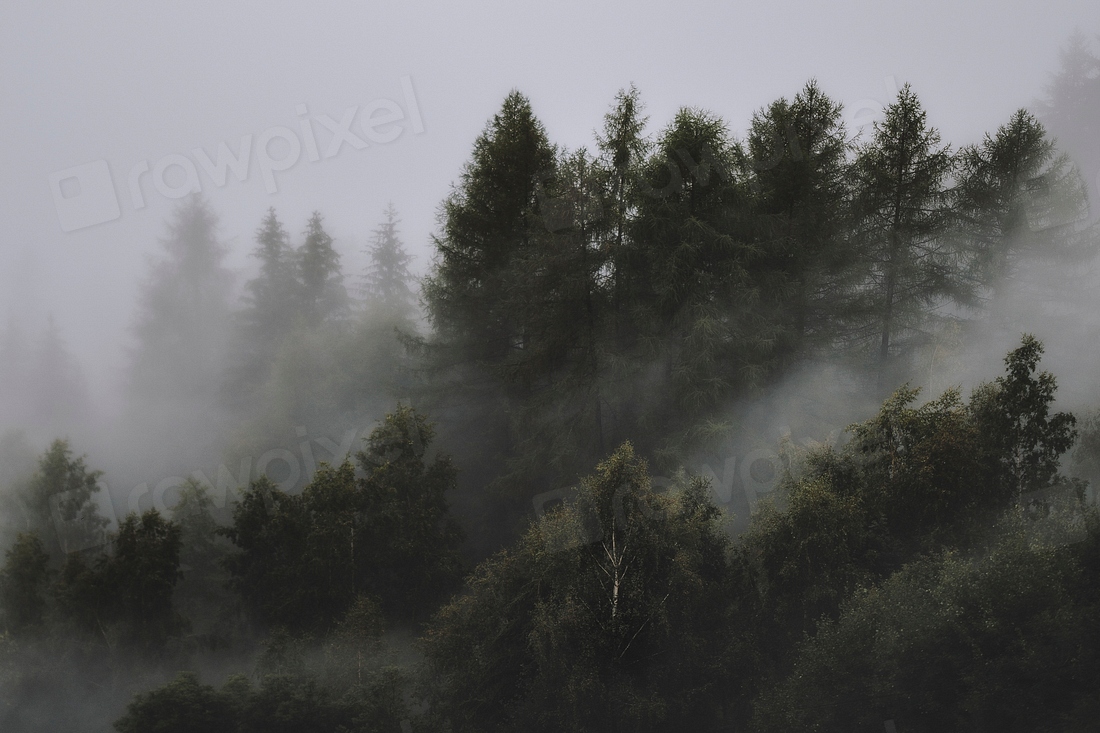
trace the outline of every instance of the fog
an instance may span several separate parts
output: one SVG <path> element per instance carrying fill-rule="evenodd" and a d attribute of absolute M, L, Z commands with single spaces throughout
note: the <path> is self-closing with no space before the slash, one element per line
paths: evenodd
<path fill-rule="evenodd" d="M 1030 332 L 1046 346 L 1042 366 L 1058 377 L 1057 407 L 1084 418 L 1100 409 L 1100 268 L 1096 257 L 1023 259 L 974 303 L 934 301 L 934 324 L 890 371 L 873 369 L 877 341 L 850 334 L 724 394 L 699 426 L 682 412 L 631 413 L 629 395 L 660 394 L 680 346 L 663 342 L 626 367 L 577 388 L 576 403 L 544 403 L 503 385 L 481 388 L 477 373 L 425 368 L 441 337 L 438 294 L 415 292 L 407 310 L 379 304 L 377 245 L 390 205 L 414 288 L 441 272 L 450 198 L 463 187 L 475 142 L 514 89 L 525 95 L 556 151 L 599 150 L 600 128 L 622 89 L 637 87 L 651 144 L 688 107 L 723 119 L 734 141 L 746 145 L 754 117 L 780 96 L 790 100 L 811 78 L 837 104 L 853 151 L 867 142 L 908 83 L 952 153 L 996 133 L 1022 107 L 1036 113 L 1087 188 L 1087 214 L 1053 223 L 1094 238 L 1100 215 L 1099 123 L 1050 104 L 1075 32 L 1093 55 L 1100 51 L 1100 6 L 1067 0 L 1044 4 L 983 2 L 788 4 L 744 6 L 562 3 L 525 7 L 496 1 L 446 5 L 188 3 L 185 7 L 6 4 L 0 12 L 0 128 L 6 141 L 0 171 L 0 489 L 26 482 L 52 441 L 61 437 L 101 475 L 95 503 L 112 533 L 130 512 L 155 509 L 178 520 L 203 513 L 189 507 L 173 514 L 188 478 L 210 487 L 213 521 L 230 527 L 235 503 L 264 474 L 287 495 L 299 495 L 321 465 L 351 460 L 400 401 L 438 421 L 434 443 L 425 451 L 416 432 L 417 461 L 452 455 L 458 474 L 449 505 L 465 536 L 459 552 L 464 572 L 517 539 L 550 499 L 573 494 L 598 452 L 580 427 L 593 389 L 601 459 L 630 438 L 661 485 L 681 485 L 680 468 L 710 478 L 711 495 L 728 512 L 730 536 L 740 537 L 797 452 L 846 441 L 845 427 L 872 417 L 892 390 L 906 381 L 928 399 L 957 386 L 963 396 L 1004 373 L 1004 357 Z M 107 731 L 134 694 L 167 682 L 180 658 L 218 688 L 234 674 L 284 670 L 288 653 L 268 632 L 280 624 L 247 615 L 211 562 L 191 606 L 193 647 L 168 661 L 111 665 L 112 682 L 51 721 L 49 695 L 29 706 L 21 725 L 81 725 Z M 325 234 L 339 259 L 338 278 L 325 264 L 301 314 L 258 324 L 266 263 L 257 255 L 259 233 L 272 209 L 285 233 L 286 257 L 299 264 Z M 371 631 L 369 668 L 414 670 L 425 658 L 414 641 L 428 612 L 395 612 L 385 598 L 373 612 L 392 621 Z M 305 644 L 295 664 L 324 680 L 347 668 L 325 634 L 358 633 L 341 613 Z M 0 550 L 16 540 L 16 503 L 0 504 Z M 506 413 L 531 433 L 501 439 L 491 417 Z M 8 666 L 38 669 L 42 656 L 11 651 Z M 98 670 L 90 656 L 79 659 L 73 679 Z M 357 481 L 374 469 L 366 456 L 355 466 Z M 220 283 L 208 291 L 187 291 L 189 282 Z M 171 320 L 181 302 L 191 304 L 185 321 Z"/>

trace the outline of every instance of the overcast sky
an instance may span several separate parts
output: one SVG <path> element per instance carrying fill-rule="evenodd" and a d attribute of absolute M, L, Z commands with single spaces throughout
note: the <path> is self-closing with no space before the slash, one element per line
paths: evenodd
<path fill-rule="evenodd" d="M 196 184 L 221 218 L 221 235 L 231 248 L 229 265 L 245 274 L 258 222 L 271 205 L 297 239 L 311 210 L 320 210 L 350 269 L 361 266 L 359 252 L 390 200 L 402 214 L 404 239 L 422 272 L 429 265 L 436 209 L 468 158 L 473 140 L 512 87 L 527 94 L 554 142 L 571 147 L 589 144 L 617 90 L 633 82 L 642 92 L 653 131 L 665 126 L 679 106 L 699 106 L 720 114 L 740 134 L 754 111 L 779 96 L 792 96 L 810 76 L 846 107 L 851 128 L 867 121 L 905 81 L 911 83 L 947 142 L 974 142 L 1039 95 L 1070 32 L 1100 32 L 1100 3 L 1090 1 L 1006 2 L 687 3 L 509 2 L 395 3 L 142 3 L 21 3 L 10 0 L 0 8 L 0 130 L 4 142 L 0 170 L 0 316 L 24 319 L 34 335 L 51 311 L 91 377 L 95 395 L 106 395 L 121 364 L 137 287 L 177 196 Z M 224 169 L 221 186 L 216 163 L 221 143 L 235 156 L 248 149 L 248 168 Z"/>

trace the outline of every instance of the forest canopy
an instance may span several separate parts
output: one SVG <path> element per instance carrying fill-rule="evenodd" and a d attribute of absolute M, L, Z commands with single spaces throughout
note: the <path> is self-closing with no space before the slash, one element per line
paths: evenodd
<path fill-rule="evenodd" d="M 1068 117 L 1100 106 L 1100 60 L 1075 44 L 1043 107 L 1018 110 L 974 144 L 947 143 L 914 87 L 905 84 L 863 135 L 845 128 L 843 108 L 816 79 L 756 110 L 738 137 L 727 119 L 689 106 L 652 131 L 641 92 L 631 85 L 615 95 L 589 148 L 556 145 L 525 94 L 512 90 L 478 136 L 438 214 L 429 275 L 414 278 L 397 207 L 386 207 L 363 252 L 366 270 L 349 272 L 322 211 L 288 224 L 272 206 L 255 225 L 252 277 L 236 287 L 213 207 L 197 194 L 180 201 L 140 291 L 121 427 L 104 432 L 139 456 L 115 474 L 60 428 L 93 421 L 73 359 L 52 322 L 35 351 L 11 328 L 0 340 L 0 404 L 27 424 L 0 440 L 0 729 L 9 730 L 228 731 L 494 732 L 744 730 L 1091 731 L 1100 687 L 1100 399 L 1075 414 L 1062 400 L 1041 339 L 1016 329 L 1019 302 L 1056 321 L 1077 295 L 1075 274 L 1096 265 L 1100 236 Z M 1013 342 L 1001 365 L 981 362 L 978 373 L 999 375 L 969 386 L 944 364 L 991 334 Z M 120 502 L 116 477 L 137 487 Z"/>

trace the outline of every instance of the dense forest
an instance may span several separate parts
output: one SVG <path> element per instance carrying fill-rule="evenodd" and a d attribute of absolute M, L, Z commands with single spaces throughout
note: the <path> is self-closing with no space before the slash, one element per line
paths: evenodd
<path fill-rule="evenodd" d="M 915 90 L 906 84 L 863 135 L 844 128 L 842 108 L 816 81 L 759 109 L 738 138 L 718 115 L 687 106 L 652 134 L 641 93 L 630 86 L 614 97 L 589 149 L 555 146 L 525 95 L 513 90 L 486 125 L 439 211 L 430 275 L 414 278 L 395 207 L 382 212 L 363 273 L 345 272 L 321 212 L 287 225 L 272 207 L 255 229 L 255 276 L 237 291 L 210 204 L 191 196 L 175 210 L 138 302 L 124 413 L 115 426 L 97 426 L 74 359 L 53 323 L 34 346 L 14 323 L 0 337 L 0 409 L 19 427 L 0 440 L 0 729 L 143 732 L 866 731 L 1093 731 L 1100 712 L 1100 384 L 1083 412 L 1064 411 L 1039 338 L 1018 328 L 1020 311 L 1054 326 L 1081 313 L 1083 276 L 1096 266 L 1100 235 L 1086 175 L 1099 169 L 1100 59 L 1080 37 L 1070 43 L 1042 104 L 1017 111 L 977 143 L 955 147 L 942 139 Z M 964 391 L 952 381 L 975 344 L 1011 342 L 996 377 Z M 97 457 L 71 437 L 99 432 L 128 450 L 106 478 L 131 493 L 108 492 Z"/>

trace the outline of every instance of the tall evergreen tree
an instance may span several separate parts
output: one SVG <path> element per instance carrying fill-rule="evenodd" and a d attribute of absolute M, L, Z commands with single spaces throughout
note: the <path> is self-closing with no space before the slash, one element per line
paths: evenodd
<path fill-rule="evenodd" d="M 131 375 L 133 395 L 153 403 L 185 400 L 194 403 L 213 398 L 220 376 L 229 322 L 232 275 L 223 265 L 225 249 L 216 236 L 217 218 L 198 195 L 186 200 L 175 212 L 168 226 L 168 237 L 161 242 L 166 258 L 154 265 L 140 297 L 140 311 L 134 331 L 137 341 Z"/>
<path fill-rule="evenodd" d="M 437 254 L 433 269 L 422 285 L 422 293 L 433 334 L 423 350 L 430 380 L 427 398 L 435 401 L 437 411 L 445 416 L 440 432 L 461 461 L 462 475 L 471 487 L 491 485 L 498 476 L 497 468 L 517 457 L 516 410 L 536 389 L 527 372 L 511 368 L 531 344 L 531 325 L 523 320 L 530 310 L 522 304 L 533 295 L 520 289 L 528 275 L 516 266 L 522 254 L 530 252 L 535 240 L 548 226 L 538 199 L 544 185 L 554 180 L 555 151 L 526 97 L 513 90 L 474 143 L 472 156 L 440 210 L 440 232 L 433 239 Z M 525 511 L 526 488 L 511 492 L 512 504 L 498 502 L 480 512 L 487 525 L 474 536 L 483 539 L 517 522 Z M 482 496 L 470 496 L 470 502 L 486 502 Z M 499 488 L 517 488 L 512 480 Z"/>
<path fill-rule="evenodd" d="M 534 115 L 528 100 L 517 91 L 513 91 L 476 141 L 472 158 L 463 171 L 460 183 L 443 204 L 440 235 L 434 239 L 439 257 L 434 273 L 425 283 L 424 292 L 431 320 L 441 344 L 449 354 L 444 363 L 497 366 L 514 350 L 524 348 L 525 338 L 521 324 L 516 322 L 510 303 L 501 296 L 512 273 L 507 269 L 514 256 L 530 245 L 532 233 L 542 226 L 537 197 L 540 183 L 552 177 L 555 156 L 542 125 Z"/>
<path fill-rule="evenodd" d="M 1030 112 L 1020 109 L 993 136 L 987 135 L 980 145 L 969 146 L 959 151 L 960 173 L 956 193 L 956 205 L 960 218 L 960 233 L 973 258 L 973 275 L 984 289 L 997 293 L 1012 279 L 1021 261 L 1032 258 L 1067 260 L 1087 254 L 1089 234 L 1080 227 L 1087 214 L 1086 187 L 1066 154 L 1060 153 L 1042 125 Z"/>
<path fill-rule="evenodd" d="M 79 364 L 64 342 L 59 328 L 52 315 L 48 319 L 32 368 L 28 385 L 34 396 L 35 427 L 51 435 L 64 434 L 82 426 L 89 416 L 90 406 L 85 379 Z"/>
<path fill-rule="evenodd" d="M 632 289 L 632 308 L 638 313 L 641 335 L 635 357 L 650 365 L 650 375 L 663 385 L 657 400 L 641 409 L 641 429 L 654 436 L 660 424 L 671 445 L 684 437 L 689 426 L 698 424 L 702 415 L 763 377 L 773 334 L 759 306 L 759 290 L 748 269 L 752 247 L 744 215 L 747 209 L 746 189 L 736 174 L 738 154 L 725 122 L 704 110 L 682 109 L 664 132 L 639 181 L 642 188 L 631 244 L 638 287 Z"/>
<path fill-rule="evenodd" d="M 805 356 L 810 349 L 833 344 L 843 333 L 847 297 L 851 292 L 854 255 L 848 224 L 849 199 L 846 173 L 849 144 L 841 116 L 841 106 L 823 93 L 815 80 L 810 80 L 791 102 L 782 98 L 754 115 L 745 150 L 751 168 L 754 238 L 760 250 L 752 265 L 755 279 L 760 281 L 779 328 L 775 354 L 781 364 Z"/>
<path fill-rule="evenodd" d="M 305 323 L 312 327 L 334 318 L 343 316 L 347 307 L 347 295 L 343 282 L 338 253 L 333 249 L 331 236 L 324 230 L 321 212 L 314 212 L 308 222 L 304 241 L 297 253 L 301 300 L 301 310 Z"/>
<path fill-rule="evenodd" d="M 925 332 L 934 307 L 950 297 L 965 299 L 966 291 L 957 274 L 960 270 L 958 253 L 947 235 L 952 221 L 947 199 L 947 185 L 954 163 L 948 146 L 941 145 L 939 131 L 927 125 L 927 115 L 908 83 L 885 111 L 884 120 L 874 123 L 874 137 L 860 148 L 853 165 L 857 233 L 868 272 L 862 303 L 866 320 L 864 339 L 875 344 L 881 380 L 892 357 L 909 347 Z"/>
<path fill-rule="evenodd" d="M 259 276 L 248 283 L 249 308 L 246 314 L 246 321 L 256 338 L 264 340 L 272 348 L 294 323 L 297 287 L 294 269 L 294 254 L 288 234 L 278 219 L 274 208 L 270 208 L 256 233 L 257 247 L 253 254 L 261 263 Z"/>
<path fill-rule="evenodd" d="M 548 229 L 532 233 L 532 246 L 516 255 L 505 290 L 517 320 L 523 324 L 527 342 L 506 361 L 508 378 L 529 388 L 523 400 L 516 405 L 515 433 L 519 436 L 518 458 L 511 468 L 516 483 L 530 487 L 535 480 L 571 481 L 600 456 L 612 422 L 608 404 L 613 365 L 609 295 L 613 298 L 610 268 L 614 250 L 608 246 L 608 227 L 616 224 L 605 215 L 607 172 L 584 149 L 560 155 L 555 178 L 544 185 L 540 206 Z"/>
<path fill-rule="evenodd" d="M 604 129 L 596 136 L 600 153 L 599 162 L 606 173 L 604 197 L 607 221 L 603 229 L 605 257 L 608 261 L 611 280 L 611 311 L 616 339 L 622 346 L 626 346 L 631 336 L 636 334 L 629 311 L 631 287 L 640 288 L 639 277 L 631 272 L 631 221 L 637 210 L 640 171 L 650 147 L 650 141 L 643 135 L 648 118 L 643 115 L 644 107 L 638 90 L 632 86 L 617 93 L 613 107 L 604 117 Z"/>
<path fill-rule="evenodd" d="M 230 370 L 225 388 L 228 400 L 239 410 L 245 410 L 269 375 L 274 358 L 287 335 L 293 330 L 299 316 L 299 286 L 296 278 L 294 254 L 287 233 L 273 208 L 269 208 L 255 236 L 257 246 L 252 255 L 260 260 L 260 270 L 257 276 L 246 284 L 245 305 L 236 322 L 237 336 L 233 342 Z"/>
<path fill-rule="evenodd" d="M 1100 57 L 1093 42 L 1080 32 L 1075 32 L 1061 50 L 1059 70 L 1052 76 L 1038 107 L 1040 119 L 1057 140 L 1060 148 L 1068 153 L 1084 176 L 1090 190 L 1090 203 L 1093 220 L 1100 215 L 1100 156 L 1095 141 L 1100 138 Z"/>
<path fill-rule="evenodd" d="M 397 324 L 406 324 L 412 321 L 416 312 L 416 294 L 414 290 L 415 279 L 408 269 L 412 259 L 405 249 L 399 235 L 397 211 L 391 202 L 384 213 L 385 219 L 374 232 L 369 249 L 370 265 L 365 277 L 362 293 L 367 302 L 368 312 L 375 318 L 380 317 L 389 322 Z"/>

